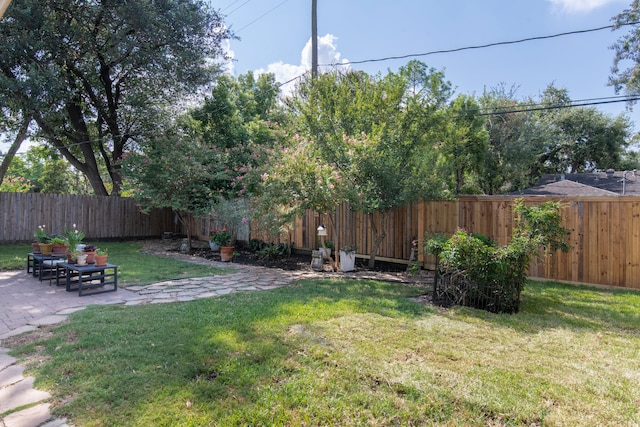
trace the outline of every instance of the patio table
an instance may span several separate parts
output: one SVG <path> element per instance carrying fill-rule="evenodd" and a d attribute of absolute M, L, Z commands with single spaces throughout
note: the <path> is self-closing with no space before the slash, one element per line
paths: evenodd
<path fill-rule="evenodd" d="M 28 253 L 27 258 L 27 273 L 31 273 L 34 277 L 38 277 L 41 282 L 46 272 L 51 278 L 55 265 L 58 261 L 66 259 L 66 255 L 45 255 L 32 253 Z"/>
<path fill-rule="evenodd" d="M 78 290 L 79 296 L 91 295 L 108 292 L 113 292 L 117 291 L 117 266 L 112 264 L 107 264 L 103 266 L 97 266 L 94 264 L 90 264 L 83 266 L 63 262 L 56 265 L 56 285 L 60 285 L 63 278 L 67 292 Z"/>

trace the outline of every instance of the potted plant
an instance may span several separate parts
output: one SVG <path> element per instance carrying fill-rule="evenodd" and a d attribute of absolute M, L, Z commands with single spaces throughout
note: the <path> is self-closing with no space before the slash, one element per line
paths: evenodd
<path fill-rule="evenodd" d="M 86 252 L 76 251 L 75 250 L 76 264 L 78 266 L 85 266 L 88 264 L 87 261 L 88 254 Z"/>
<path fill-rule="evenodd" d="M 212 251 L 216 251 L 220 249 L 220 247 L 228 242 L 230 238 L 230 234 L 226 227 L 219 229 L 215 229 L 211 231 L 210 236 L 209 244 Z"/>
<path fill-rule="evenodd" d="M 95 265 L 98 266 L 105 266 L 108 256 L 108 249 L 106 248 L 97 248 L 95 255 Z"/>
<path fill-rule="evenodd" d="M 50 243 L 52 244 L 52 248 L 51 252 L 53 256 L 64 255 L 65 255 L 68 248 L 67 242 L 64 238 L 57 236 L 55 236 L 51 238 Z"/>
<path fill-rule="evenodd" d="M 77 262 L 77 256 L 80 254 L 84 254 L 80 251 L 76 250 L 67 250 L 66 254 L 67 256 L 67 263 L 70 264 L 76 264 Z"/>
<path fill-rule="evenodd" d="M 90 264 L 95 262 L 95 256 L 97 247 L 94 245 L 85 245 L 83 249 L 83 251 L 87 256 L 86 262 Z"/>
<path fill-rule="evenodd" d="M 75 263 L 75 258 L 76 252 L 80 250 L 79 246 L 85 234 L 76 229 L 76 224 L 73 224 L 72 230 L 65 230 L 64 235 L 68 248 L 66 254 L 68 263 Z"/>
<path fill-rule="evenodd" d="M 232 261 L 235 250 L 235 239 L 225 226 L 219 236 L 219 240 L 221 261 L 227 262 Z"/>
<path fill-rule="evenodd" d="M 45 229 L 45 225 L 40 225 L 34 232 L 34 240 L 32 243 L 32 250 L 34 254 L 41 254 L 40 244 L 47 244 L 49 237 Z"/>
<path fill-rule="evenodd" d="M 216 233 L 211 235 L 211 238 L 215 237 L 217 242 L 220 246 L 220 254 L 222 262 L 228 262 L 232 260 L 235 249 L 235 245 L 240 227 L 248 223 L 248 210 L 243 200 L 221 200 L 214 208 L 211 213 L 214 222 L 218 229 Z"/>
<path fill-rule="evenodd" d="M 340 265 L 343 272 L 353 271 L 355 268 L 355 252 L 357 249 L 357 245 L 344 245 L 340 250 Z"/>
<path fill-rule="evenodd" d="M 64 237 L 68 246 L 68 250 L 72 252 L 78 250 L 78 246 L 82 241 L 84 237 L 84 233 L 83 233 L 76 228 L 76 224 L 73 224 L 72 230 L 65 230 Z"/>
<path fill-rule="evenodd" d="M 34 233 L 34 237 L 39 245 L 40 252 L 42 255 L 49 256 L 51 255 L 52 246 L 50 242 L 51 238 L 47 233 L 45 229 L 45 225 L 40 225 Z"/>

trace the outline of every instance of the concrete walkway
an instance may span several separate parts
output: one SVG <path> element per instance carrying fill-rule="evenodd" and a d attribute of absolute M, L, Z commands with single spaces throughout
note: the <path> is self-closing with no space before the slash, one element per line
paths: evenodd
<path fill-rule="evenodd" d="M 3 348 L 3 340 L 37 329 L 41 326 L 56 324 L 65 320 L 69 314 L 83 309 L 92 304 L 122 304 L 127 306 L 158 303 L 183 302 L 240 292 L 269 290 L 285 286 L 298 279 L 317 277 L 349 277 L 396 281 L 404 281 L 399 275 L 362 272 L 354 273 L 339 273 L 304 271 L 287 271 L 258 267 L 209 261 L 206 263 L 221 267 L 234 268 L 236 272 L 224 275 L 167 281 L 144 286 L 131 286 L 125 289 L 121 287 L 115 292 L 79 297 L 77 292 L 66 292 L 65 287 L 50 286 L 48 281 L 42 282 L 23 271 L 0 271 L 0 427 L 62 427 L 68 425 L 66 420 L 53 419 L 49 411 L 49 393 L 33 389 L 34 378 L 23 376 L 24 367 L 17 365 L 15 359 L 7 354 L 9 349 Z M 188 256 L 178 255 L 177 257 L 190 261 Z M 202 259 L 191 259 L 192 262 L 202 263 Z"/>

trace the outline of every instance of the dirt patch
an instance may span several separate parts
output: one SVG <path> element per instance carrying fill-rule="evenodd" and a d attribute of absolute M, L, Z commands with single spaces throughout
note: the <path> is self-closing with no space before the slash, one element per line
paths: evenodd
<path fill-rule="evenodd" d="M 6 338 L 2 340 L 2 345 L 12 348 L 18 346 L 30 344 L 44 340 L 52 337 L 53 335 L 52 331 L 57 325 L 48 325 L 44 326 L 41 326 L 37 329 L 33 331 L 26 333 Z"/>

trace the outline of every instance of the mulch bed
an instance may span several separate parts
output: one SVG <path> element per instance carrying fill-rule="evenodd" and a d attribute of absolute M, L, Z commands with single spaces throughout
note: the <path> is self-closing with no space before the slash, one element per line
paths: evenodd
<path fill-rule="evenodd" d="M 306 271 L 311 270 L 311 256 L 307 254 L 294 253 L 277 258 L 261 258 L 255 253 L 246 248 L 237 248 L 233 260 L 234 263 L 249 265 L 260 266 L 268 268 L 276 268 L 288 271 Z M 371 271 L 401 273 L 406 272 L 407 266 L 403 264 L 397 264 L 393 263 L 376 261 L 375 268 Z M 214 252 L 207 248 L 195 248 L 190 251 L 189 255 L 195 256 L 215 261 L 220 261 L 220 256 L 219 252 Z M 360 260 L 360 262 L 356 261 L 356 269 L 363 270 L 370 270 L 367 264 L 368 260 Z"/>

